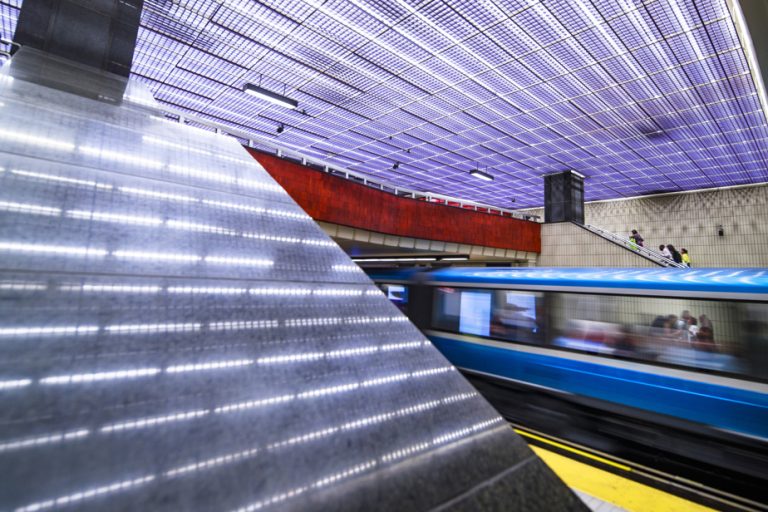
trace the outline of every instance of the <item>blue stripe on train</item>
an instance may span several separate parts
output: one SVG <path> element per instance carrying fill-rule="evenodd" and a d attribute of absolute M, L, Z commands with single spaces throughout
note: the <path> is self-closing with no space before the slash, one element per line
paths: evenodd
<path fill-rule="evenodd" d="M 446 338 L 429 336 L 436 347 L 456 366 L 608 401 L 768 439 L 768 395 L 761 393 L 660 375 L 538 354 L 533 354 Z"/>
<path fill-rule="evenodd" d="M 765 294 L 768 300 L 768 269 L 755 268 L 751 269 L 714 269 L 710 268 L 698 269 L 684 269 L 588 268 L 471 268 L 452 267 L 431 272 L 428 276 L 430 282 L 460 283 L 468 286 L 490 284 L 508 286 L 511 290 L 520 285 L 531 286 L 555 286 L 566 292 L 571 288 L 591 288 L 641 290 Z M 372 278 L 386 280 L 387 274 L 383 273 Z M 410 278 L 412 274 L 402 274 L 406 278 Z M 390 278 L 397 274 L 389 273 Z"/>

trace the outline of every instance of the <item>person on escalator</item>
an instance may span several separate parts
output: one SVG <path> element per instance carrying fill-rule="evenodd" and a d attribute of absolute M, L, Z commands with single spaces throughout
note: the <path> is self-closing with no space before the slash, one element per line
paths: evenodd
<path fill-rule="evenodd" d="M 659 247 L 659 251 L 665 258 L 672 259 L 672 255 L 668 249 L 666 245 L 661 244 Z"/>
<path fill-rule="evenodd" d="M 634 238 L 635 242 L 638 246 L 643 247 L 644 245 L 644 238 L 639 234 L 637 230 L 633 229 L 631 232 L 631 237 L 629 238 Z"/>
<path fill-rule="evenodd" d="M 687 249 L 683 248 L 682 248 L 680 252 L 681 252 L 682 261 L 686 266 L 690 268 L 691 266 L 691 259 L 689 254 L 688 253 Z"/>
<path fill-rule="evenodd" d="M 682 257 L 681 255 L 675 248 L 672 244 L 667 244 L 667 248 L 674 262 L 680 264 L 682 263 Z"/>

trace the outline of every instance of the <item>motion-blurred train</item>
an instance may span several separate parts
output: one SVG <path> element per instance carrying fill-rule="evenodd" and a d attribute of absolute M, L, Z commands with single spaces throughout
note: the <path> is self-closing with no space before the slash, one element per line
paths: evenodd
<path fill-rule="evenodd" d="M 768 459 L 768 269 L 620 269 L 466 268 L 425 271 L 406 269 L 368 271 L 370 277 L 510 421 L 622 456 L 665 454 L 714 474 L 725 468 L 747 478 L 765 478 Z"/>

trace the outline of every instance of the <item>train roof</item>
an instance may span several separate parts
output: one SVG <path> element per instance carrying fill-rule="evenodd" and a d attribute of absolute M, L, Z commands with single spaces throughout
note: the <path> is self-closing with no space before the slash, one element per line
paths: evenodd
<path fill-rule="evenodd" d="M 664 292 L 695 292 L 702 297 L 719 298 L 747 298 L 753 300 L 768 300 L 768 269 L 762 268 L 745 269 L 727 268 L 677 269 L 665 268 L 653 269 L 619 268 L 503 268 L 452 267 L 431 272 L 426 275 L 425 282 L 452 284 L 472 284 L 512 286 L 531 289 L 601 289 L 606 291 L 631 290 L 636 294 L 664 295 Z"/>

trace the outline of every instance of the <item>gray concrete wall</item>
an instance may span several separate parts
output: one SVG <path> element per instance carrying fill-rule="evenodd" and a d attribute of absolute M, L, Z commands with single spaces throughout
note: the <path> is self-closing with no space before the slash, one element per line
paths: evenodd
<path fill-rule="evenodd" d="M 627 237 L 632 229 L 638 229 L 646 241 L 646 247 L 657 248 L 660 243 L 672 243 L 678 249 L 685 247 L 689 250 L 694 267 L 768 267 L 768 185 L 756 186 L 644 197 L 632 199 L 586 203 L 585 208 L 585 222 Z M 554 242 L 545 242 L 545 237 L 554 236 L 558 228 L 545 228 L 542 232 L 542 263 L 545 246 Z M 599 247 L 595 249 L 580 248 L 580 252 L 602 251 L 602 241 L 592 240 Z M 565 260 L 573 259 L 573 254 L 566 252 L 558 258 Z M 719 237 L 717 233 L 718 224 L 724 227 L 724 237 Z M 538 214 L 544 209 L 537 209 L 530 212 Z M 555 250 L 553 245 L 549 250 Z"/>
<path fill-rule="evenodd" d="M 538 262 L 538 266 L 571 267 L 592 267 L 596 266 L 609 267 L 659 267 L 652 262 L 572 223 L 542 224 L 542 250 Z"/>

